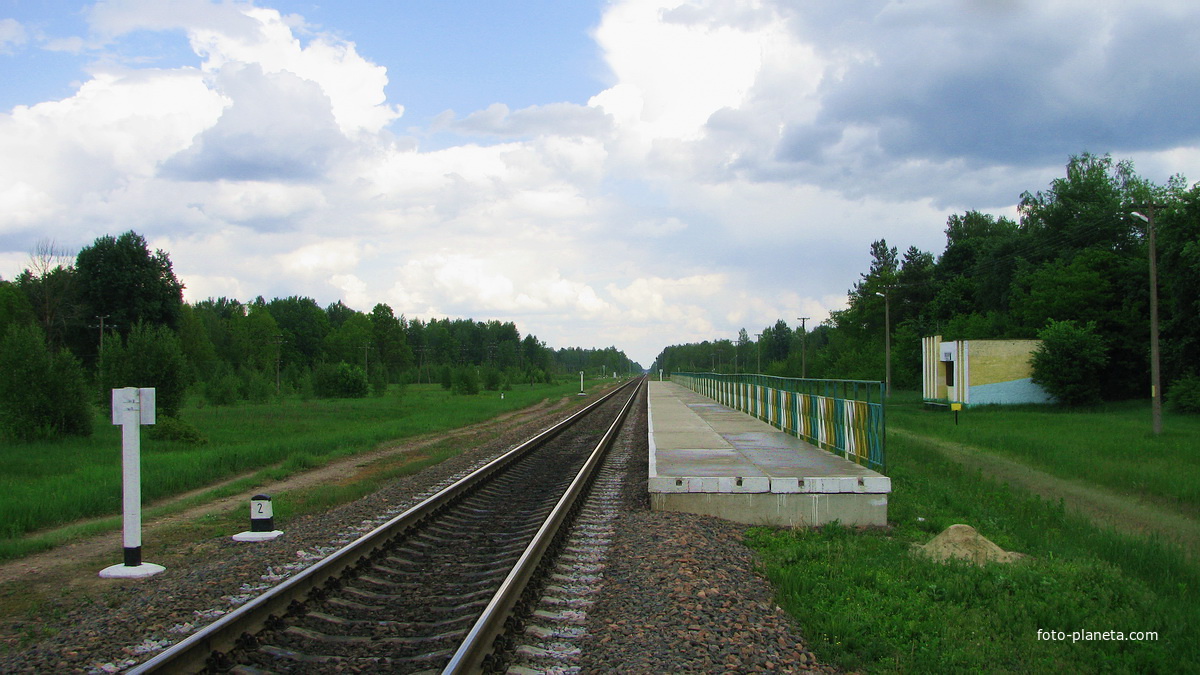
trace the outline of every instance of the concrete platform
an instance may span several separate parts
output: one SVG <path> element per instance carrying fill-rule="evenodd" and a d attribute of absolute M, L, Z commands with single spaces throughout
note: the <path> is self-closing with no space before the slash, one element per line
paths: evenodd
<path fill-rule="evenodd" d="M 848 525 L 885 525 L 887 521 L 887 497 L 891 490 L 890 478 L 816 447 L 752 417 L 671 382 L 649 382 L 649 489 L 652 509 L 712 515 L 737 522 L 788 527 L 818 526 L 835 521 Z"/>

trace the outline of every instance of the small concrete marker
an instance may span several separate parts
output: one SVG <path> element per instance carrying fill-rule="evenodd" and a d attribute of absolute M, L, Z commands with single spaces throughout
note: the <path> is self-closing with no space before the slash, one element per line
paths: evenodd
<path fill-rule="evenodd" d="M 123 521 L 123 549 L 124 563 L 104 568 L 98 575 L 103 578 L 140 578 L 150 576 L 166 570 L 162 565 L 141 562 L 141 502 L 140 479 L 140 426 L 155 424 L 155 388 L 128 388 L 112 389 L 112 404 L 113 424 L 122 426 Z"/>
<path fill-rule="evenodd" d="M 251 530 L 232 535 L 234 540 L 252 542 L 272 540 L 280 536 L 284 533 L 274 528 L 272 503 L 269 495 L 259 494 L 252 497 L 250 504 L 251 521 Z"/>

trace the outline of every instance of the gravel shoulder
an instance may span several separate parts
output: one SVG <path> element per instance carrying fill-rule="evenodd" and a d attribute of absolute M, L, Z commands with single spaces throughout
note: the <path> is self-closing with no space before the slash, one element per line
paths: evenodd
<path fill-rule="evenodd" d="M 741 543 L 746 526 L 708 516 L 650 511 L 646 488 L 648 473 L 648 447 L 645 407 L 639 408 L 632 465 L 626 482 L 623 513 L 618 519 L 601 592 L 588 616 L 588 630 L 579 664 L 583 673 L 840 672 L 822 663 L 806 648 L 798 625 L 774 602 L 772 585 L 758 573 L 755 554 Z"/>
<path fill-rule="evenodd" d="M 0 567 L 0 673 L 113 673 L 142 661 L 241 604 L 279 580 L 304 567 L 420 499 L 438 485 L 493 458 L 569 412 L 564 400 L 455 432 L 465 448 L 461 454 L 414 475 L 397 479 L 376 493 L 327 512 L 296 518 L 286 524 L 284 536 L 274 541 L 250 545 L 233 542 L 228 536 L 187 538 L 189 522 L 204 515 L 199 508 L 147 525 L 147 532 L 169 533 L 181 542 L 169 557 L 153 559 L 168 571 L 144 580 L 100 580 L 97 572 L 119 554 L 119 534 L 77 543 Z M 645 405 L 637 413 L 633 444 L 640 443 L 626 486 L 626 507 L 618 522 L 603 586 L 588 618 L 586 644 L 577 666 L 581 672 L 837 672 L 821 664 L 804 646 L 799 629 L 773 601 L 771 584 L 756 573 L 754 554 L 741 544 L 744 526 L 705 517 L 647 511 Z M 286 481 L 288 486 L 319 485 L 335 476 L 340 482 L 375 458 L 364 455 Z M 405 452 L 439 440 L 426 437 L 374 452 Z M 216 510 L 244 506 L 244 498 L 206 508 Z"/>

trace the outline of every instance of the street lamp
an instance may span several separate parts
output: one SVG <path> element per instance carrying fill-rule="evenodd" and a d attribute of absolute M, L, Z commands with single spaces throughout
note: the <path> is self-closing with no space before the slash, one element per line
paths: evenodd
<path fill-rule="evenodd" d="M 1159 348 L 1156 253 L 1155 227 L 1154 222 L 1155 210 L 1166 205 L 1148 204 L 1143 207 L 1148 215 L 1135 211 L 1131 214 L 1147 224 L 1147 233 L 1149 261 L 1151 344 L 1151 385 L 1152 407 L 1152 428 L 1155 435 L 1162 434 L 1162 417 Z"/>
<path fill-rule="evenodd" d="M 885 302 L 885 396 L 890 397 L 891 391 L 891 359 L 890 336 L 890 302 L 886 287 L 884 292 L 876 292 L 875 294 L 884 298 Z"/>

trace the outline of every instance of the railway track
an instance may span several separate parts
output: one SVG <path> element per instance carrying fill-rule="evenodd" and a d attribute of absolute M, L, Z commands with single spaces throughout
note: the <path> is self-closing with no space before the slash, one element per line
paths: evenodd
<path fill-rule="evenodd" d="M 408 510 L 131 671 L 135 673 L 182 672 L 426 672 L 465 673 L 501 669 L 520 615 L 536 596 L 540 571 L 551 558 L 642 387 L 641 380 L 635 379 Z"/>

